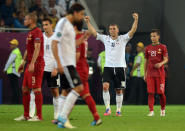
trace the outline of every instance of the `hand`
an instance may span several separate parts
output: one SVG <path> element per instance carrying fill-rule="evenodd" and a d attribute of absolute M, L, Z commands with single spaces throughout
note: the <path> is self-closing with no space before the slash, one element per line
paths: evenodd
<path fill-rule="evenodd" d="M 146 73 L 144 76 L 144 81 L 146 81 L 147 75 Z"/>
<path fill-rule="evenodd" d="M 30 63 L 28 69 L 29 72 L 33 73 L 34 71 L 34 63 Z"/>
<path fill-rule="evenodd" d="M 138 20 L 138 16 L 139 18 L 138 13 L 133 13 L 132 15 L 134 19 L 134 20 Z"/>
<path fill-rule="evenodd" d="M 22 71 L 23 73 L 24 68 L 24 64 L 23 63 L 19 66 L 18 71 L 19 75 Z"/>
<path fill-rule="evenodd" d="M 90 17 L 89 16 L 85 16 L 84 19 L 85 22 L 88 23 L 90 22 Z"/>
<path fill-rule="evenodd" d="M 130 74 L 130 76 L 133 76 L 133 71 L 131 71 Z"/>
<path fill-rule="evenodd" d="M 58 74 L 58 70 L 55 68 L 54 68 L 51 73 L 51 77 L 54 77 Z"/>
<path fill-rule="evenodd" d="M 161 63 L 158 63 L 153 66 L 158 69 L 163 65 Z"/>
<path fill-rule="evenodd" d="M 58 67 L 58 72 L 61 74 L 63 74 L 64 70 L 61 64 L 60 63 L 56 66 Z"/>

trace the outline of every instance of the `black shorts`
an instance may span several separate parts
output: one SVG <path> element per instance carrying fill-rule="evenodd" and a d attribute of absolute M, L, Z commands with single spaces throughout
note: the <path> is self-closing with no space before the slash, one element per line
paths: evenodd
<path fill-rule="evenodd" d="M 43 83 L 46 79 L 47 83 L 47 86 L 51 88 L 58 88 L 59 86 L 59 80 L 58 75 L 54 77 L 51 76 L 51 72 L 44 71 L 43 79 Z"/>
<path fill-rule="evenodd" d="M 79 76 L 77 72 L 75 67 L 73 66 L 65 66 L 64 69 L 64 74 L 60 75 L 60 85 L 62 89 L 69 89 L 74 88 L 82 84 Z"/>
<path fill-rule="evenodd" d="M 115 88 L 118 89 L 122 89 L 126 88 L 126 79 L 125 68 L 121 67 L 104 67 L 103 80 L 103 82 L 106 82 L 110 83 L 112 81 L 114 85 Z"/>

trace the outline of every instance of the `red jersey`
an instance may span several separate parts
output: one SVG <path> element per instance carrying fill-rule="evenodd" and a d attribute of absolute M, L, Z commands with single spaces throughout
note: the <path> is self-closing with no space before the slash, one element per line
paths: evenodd
<path fill-rule="evenodd" d="M 89 68 L 86 58 L 87 54 L 87 50 L 88 44 L 86 40 L 85 42 L 79 45 L 76 50 L 78 52 L 80 52 L 80 57 L 77 63 L 77 65 L 76 67 L 78 74 L 79 72 L 80 78 L 82 81 L 86 81 L 88 80 L 89 72 Z M 76 36 L 76 40 L 80 38 L 83 34 L 79 34 L 77 35 Z"/>
<path fill-rule="evenodd" d="M 146 47 L 145 52 L 145 57 L 148 61 L 147 70 L 147 76 L 150 77 L 161 77 L 165 76 L 164 66 L 162 66 L 162 67 L 158 69 L 154 67 L 154 65 L 163 61 L 163 57 L 168 57 L 168 52 L 166 46 L 163 44 L 154 45 L 150 44 L 150 45 Z"/>
<path fill-rule="evenodd" d="M 40 63 L 44 63 L 44 57 L 43 59 L 44 53 L 44 45 L 43 41 L 44 42 L 43 38 L 43 34 L 41 30 L 37 27 L 33 29 L 28 33 L 26 41 L 27 58 L 27 62 L 30 63 L 32 59 L 35 48 L 34 45 L 35 43 L 40 42 L 41 46 L 40 44 L 40 50 L 39 55 L 36 61 L 36 62 Z"/>

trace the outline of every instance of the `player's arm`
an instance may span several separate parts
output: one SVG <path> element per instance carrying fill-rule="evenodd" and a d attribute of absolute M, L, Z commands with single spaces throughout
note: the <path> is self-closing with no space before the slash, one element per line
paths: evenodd
<path fill-rule="evenodd" d="M 87 31 L 83 34 L 85 35 L 83 35 L 78 39 L 76 41 L 76 45 L 77 47 L 81 44 L 86 40 L 89 38 L 90 34 L 90 33 L 91 32 Z"/>
<path fill-rule="evenodd" d="M 146 80 L 147 75 L 147 71 L 148 61 L 149 60 L 145 59 L 144 68 L 144 80 Z"/>
<path fill-rule="evenodd" d="M 57 40 L 53 40 L 52 43 L 52 49 L 53 55 L 56 61 L 58 70 L 62 75 L 63 72 L 63 67 L 62 67 L 58 53 L 58 41 Z"/>
<path fill-rule="evenodd" d="M 137 29 L 138 25 L 138 14 L 137 13 L 133 13 L 132 15 L 134 19 L 134 22 L 131 29 L 128 33 L 129 37 L 132 38 Z"/>
<path fill-rule="evenodd" d="M 35 41 L 34 46 L 34 50 L 31 62 L 29 65 L 28 71 L 30 72 L 34 72 L 34 65 L 39 55 L 41 43 L 40 40 L 36 40 L 38 41 Z"/>
<path fill-rule="evenodd" d="M 90 21 L 90 17 L 89 16 L 85 16 L 84 21 L 86 22 L 89 32 L 95 37 L 97 37 L 97 33 L 95 29 L 91 24 Z"/>
<path fill-rule="evenodd" d="M 159 68 L 167 63 L 168 63 L 168 57 L 166 55 L 164 58 L 163 56 L 163 61 L 154 65 L 156 66 L 154 67 Z"/>
<path fill-rule="evenodd" d="M 77 64 L 80 58 L 80 54 L 82 54 L 78 51 L 77 53 L 76 51 L 76 62 Z"/>

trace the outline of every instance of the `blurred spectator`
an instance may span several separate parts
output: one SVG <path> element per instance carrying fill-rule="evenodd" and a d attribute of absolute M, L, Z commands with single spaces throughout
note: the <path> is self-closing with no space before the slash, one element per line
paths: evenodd
<path fill-rule="evenodd" d="M 35 2 L 33 6 L 29 9 L 29 12 L 36 12 L 37 14 L 38 17 L 40 13 L 43 13 L 44 15 L 48 15 L 48 12 L 46 10 L 42 5 L 42 0 L 35 0 Z"/>
<path fill-rule="evenodd" d="M 137 45 L 137 55 L 135 57 L 133 67 L 131 73 L 130 73 L 132 77 L 131 80 L 130 90 L 130 94 L 128 99 L 128 103 L 131 104 L 146 104 L 146 102 L 147 98 L 145 94 L 147 94 L 146 91 L 146 84 L 144 80 L 144 68 L 145 58 L 143 50 L 144 52 L 144 44 L 141 42 L 140 41 Z"/>
<path fill-rule="evenodd" d="M 17 10 L 17 12 L 21 12 L 25 14 L 27 14 L 29 12 L 28 9 L 27 4 L 26 6 L 25 0 L 21 0 L 17 1 L 17 6 L 16 4 Z M 28 2 L 27 3 L 28 5 Z"/>
<path fill-rule="evenodd" d="M 0 20 L 0 26 L 1 28 L 5 28 L 6 27 L 5 24 L 4 19 L 2 17 Z M 0 29 L 0 32 L 5 32 L 5 29 Z"/>
<path fill-rule="evenodd" d="M 42 12 L 38 14 L 37 26 L 40 28 L 42 28 L 42 22 L 44 18 L 45 18 L 43 13 Z"/>
<path fill-rule="evenodd" d="M 48 1 L 49 5 L 46 7 L 45 7 L 47 10 L 50 16 L 52 13 L 52 9 L 56 9 L 57 11 L 56 17 L 57 16 L 59 18 L 60 18 L 66 14 L 66 13 L 65 9 L 57 5 L 56 4 L 56 0 L 50 0 Z"/>
<path fill-rule="evenodd" d="M 64 10 L 68 11 L 72 4 L 73 4 L 79 0 L 58 0 L 58 5 L 62 7 Z"/>
<path fill-rule="evenodd" d="M 4 19 L 6 27 L 7 26 L 12 26 L 14 20 L 13 16 L 15 11 L 15 8 L 12 2 L 12 0 L 6 0 L 5 4 L 3 6 L 2 4 L 1 11 L 1 17 Z"/>
<path fill-rule="evenodd" d="M 25 28 L 24 23 L 24 12 L 18 11 L 16 15 L 18 17 L 14 18 L 14 28 Z"/>
<path fill-rule="evenodd" d="M 59 20 L 57 16 L 56 16 L 57 14 L 57 10 L 56 9 L 52 9 L 51 12 L 49 19 L 50 18 L 52 22 L 53 30 L 55 28 L 56 24 L 58 21 Z"/>

